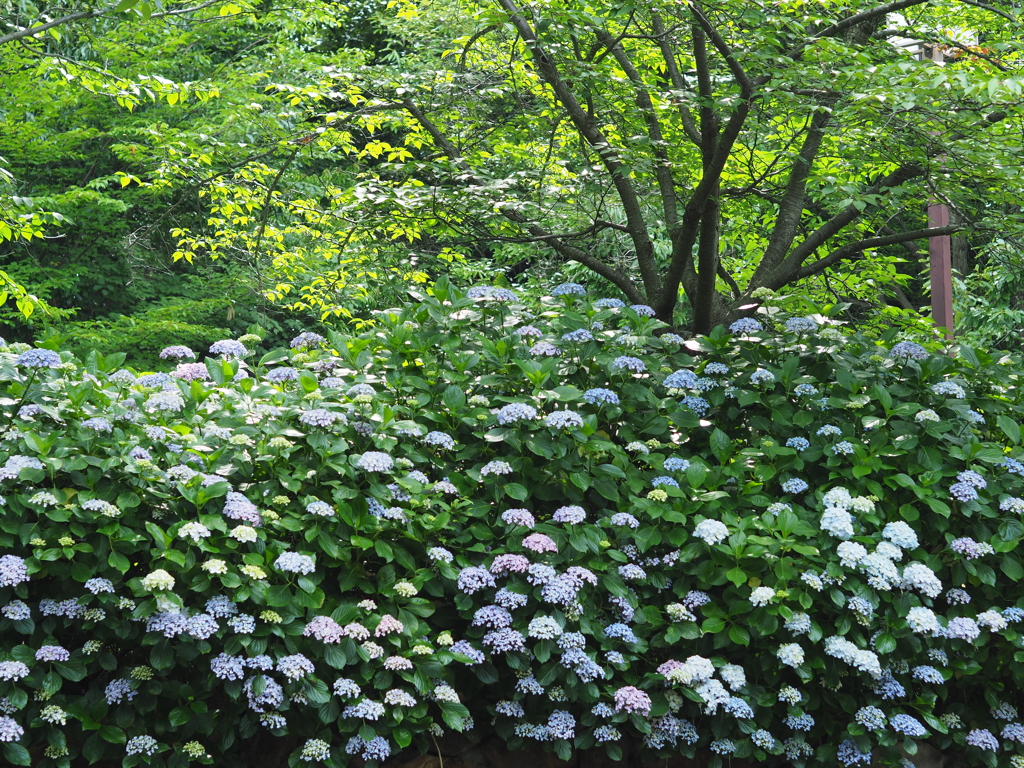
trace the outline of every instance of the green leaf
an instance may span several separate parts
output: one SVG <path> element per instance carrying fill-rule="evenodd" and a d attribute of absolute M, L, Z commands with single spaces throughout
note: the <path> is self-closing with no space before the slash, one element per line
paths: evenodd
<path fill-rule="evenodd" d="M 525 501 L 529 496 L 529 490 L 523 485 L 516 483 L 509 483 L 504 486 L 504 493 L 511 498 L 521 501 Z"/>
<path fill-rule="evenodd" d="M 724 464 L 732 453 L 732 442 L 728 435 L 719 428 L 715 428 L 712 433 L 709 439 L 710 448 L 713 454 L 720 462 Z"/>
<path fill-rule="evenodd" d="M 1019 425 L 1010 417 L 1004 414 L 1000 414 L 997 418 L 997 424 L 1009 440 L 1015 445 L 1019 445 L 1021 441 L 1021 430 Z"/>
<path fill-rule="evenodd" d="M 108 557 L 108 564 L 113 568 L 123 573 L 127 572 L 131 566 L 131 564 L 127 557 L 113 550 Z"/>
<path fill-rule="evenodd" d="M 3 746 L 3 751 L 5 758 L 9 764 L 17 766 L 28 766 L 32 764 L 32 759 L 30 754 L 26 748 L 19 743 L 15 742 L 5 742 Z"/>
<path fill-rule="evenodd" d="M 1021 580 L 1024 575 L 1024 567 L 1014 555 L 1006 554 L 999 558 L 1000 568 L 1007 577 L 1016 582 Z"/>
<path fill-rule="evenodd" d="M 747 576 L 741 568 L 733 568 L 726 573 L 726 577 L 738 587 L 747 582 Z"/>
<path fill-rule="evenodd" d="M 734 624 L 729 630 L 729 638 L 736 644 L 745 646 L 750 644 L 750 636 L 748 631 L 744 628 Z"/>
<path fill-rule="evenodd" d="M 876 650 L 881 654 L 888 654 L 895 650 L 897 646 L 896 638 L 890 632 L 884 632 L 876 639 Z"/>
<path fill-rule="evenodd" d="M 720 632 L 725 628 L 726 624 L 724 619 L 716 617 L 711 617 L 704 620 L 701 626 L 702 630 L 707 633 L 716 633 Z"/>
<path fill-rule="evenodd" d="M 446 387 L 442 398 L 445 405 L 450 411 L 456 413 L 460 411 L 465 407 L 467 400 L 465 393 L 459 386 L 453 384 Z"/>

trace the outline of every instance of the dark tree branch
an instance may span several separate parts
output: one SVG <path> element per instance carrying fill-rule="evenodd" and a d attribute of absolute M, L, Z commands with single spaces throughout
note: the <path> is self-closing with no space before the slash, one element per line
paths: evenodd
<path fill-rule="evenodd" d="M 729 285 L 733 293 L 733 298 L 738 299 L 742 295 L 742 291 L 736 281 L 724 266 L 719 259 L 717 274 Z"/>
<path fill-rule="evenodd" d="M 753 92 L 755 84 L 738 60 L 731 48 L 715 27 L 710 22 L 697 3 L 690 4 L 690 10 L 700 27 L 710 40 L 712 44 L 726 62 L 734 78 L 741 89 L 742 98 L 749 99 Z"/>
<path fill-rule="evenodd" d="M 839 262 L 866 249 L 956 233 L 964 229 L 964 225 L 948 225 L 948 226 L 917 230 L 866 239 L 847 244 L 833 251 L 821 259 L 799 269 L 796 274 L 794 280 L 799 280 L 818 274 Z"/>
<path fill-rule="evenodd" d="M 812 115 L 802 147 L 793 162 L 786 190 L 778 204 L 778 214 L 763 257 L 757 267 L 750 283 L 755 288 L 759 286 L 762 279 L 780 264 L 789 250 L 796 235 L 802 216 L 805 205 L 806 183 L 825 134 L 825 129 L 831 118 L 831 112 L 822 108 Z"/>
<path fill-rule="evenodd" d="M 655 308 L 660 319 L 670 318 L 678 298 L 678 290 L 681 283 L 692 302 L 698 290 L 698 277 L 693 267 L 692 250 L 700 234 L 701 222 L 706 205 L 713 197 L 717 200 L 721 176 L 729 157 L 746 121 L 756 95 L 756 87 L 765 82 L 764 77 L 754 80 L 746 79 L 750 89 L 741 84 L 741 97 L 725 125 L 717 135 L 712 154 L 709 159 L 705 153 L 702 177 L 690 197 L 684 209 L 678 233 L 673 239 L 673 250 L 671 260 L 665 274 L 663 288 Z M 704 33 L 704 26 L 698 24 L 694 26 L 695 40 Z M 711 269 L 712 277 L 717 270 Z M 695 52 L 700 47 L 695 44 Z M 731 54 L 726 46 L 725 51 Z"/>
<path fill-rule="evenodd" d="M 633 85 L 636 91 L 636 104 L 643 117 L 656 161 L 654 170 L 662 203 L 663 214 L 669 231 L 674 230 L 678 221 L 677 200 L 671 166 L 667 151 L 667 144 L 647 87 L 629 56 L 618 41 L 610 40 L 607 32 L 602 30 L 597 38 L 607 40 L 608 48 Z"/>
<path fill-rule="evenodd" d="M 477 40 L 489 33 L 498 29 L 498 25 L 488 25 L 472 35 L 463 48 L 460 56 L 459 63 L 460 69 L 465 69 L 466 59 L 470 50 Z"/>
<path fill-rule="evenodd" d="M 595 149 L 611 179 L 624 210 L 644 288 L 648 296 L 658 296 L 661 292 L 661 278 L 639 196 L 634 188 L 630 172 L 624 165 L 618 153 L 599 126 L 597 120 L 582 107 L 563 78 L 555 62 L 541 44 L 536 33 L 513 0 L 498 0 L 509 16 L 509 20 L 522 37 L 542 78 L 552 89 L 576 128 L 587 142 Z"/>
<path fill-rule="evenodd" d="M 799 245 L 770 273 L 765 276 L 761 285 L 775 290 L 790 283 L 808 258 L 831 238 L 862 214 L 862 210 L 851 204 L 814 231 Z M 870 194 L 877 194 L 887 189 L 895 188 L 912 179 L 925 175 L 925 168 L 915 164 L 908 164 L 897 169 L 871 186 L 865 193 Z"/>
<path fill-rule="evenodd" d="M 964 4 L 979 8 L 998 15 L 1013 23 L 1018 23 L 1019 19 L 1008 13 L 987 3 L 981 2 L 978 0 L 957 0 Z"/>
<path fill-rule="evenodd" d="M 680 70 L 673 51 L 664 30 L 664 26 L 659 14 L 653 12 L 652 16 L 653 28 L 658 38 L 659 45 L 673 89 L 684 93 L 690 89 Z M 701 136 L 691 113 L 685 104 L 679 103 L 678 110 L 684 131 L 692 143 L 699 147 L 701 143 Z"/>
<path fill-rule="evenodd" d="M 821 38 L 838 36 L 850 28 L 860 24 L 913 6 L 926 4 L 930 0 L 896 0 L 845 18 L 833 25 L 817 33 L 814 37 L 819 39 Z M 806 43 L 800 46 L 804 47 Z"/>
<path fill-rule="evenodd" d="M 53 28 L 86 19 L 97 18 L 109 14 L 114 10 L 114 6 L 95 11 L 82 11 L 66 15 L 37 26 L 27 27 L 9 33 L 0 37 L 0 45 L 27 37 L 32 37 Z M 220 0 L 211 0 L 190 8 L 172 10 L 151 14 L 150 18 L 157 18 L 187 14 L 212 6 Z"/>
<path fill-rule="evenodd" d="M 592 256 L 587 252 L 563 241 L 564 236 L 547 232 L 543 227 L 531 221 L 512 204 L 498 205 L 498 210 L 504 217 L 525 229 L 534 239 L 548 243 L 563 258 L 576 261 L 612 282 L 634 303 L 645 303 L 645 298 L 643 294 L 624 272 Z M 482 186 L 462 157 L 458 150 L 432 120 L 410 100 L 405 100 L 403 104 L 412 117 L 424 128 L 444 154 L 464 172 L 463 182 L 470 186 Z M 621 226 L 608 223 L 608 228 L 618 228 Z M 624 227 L 631 235 L 632 230 Z"/>

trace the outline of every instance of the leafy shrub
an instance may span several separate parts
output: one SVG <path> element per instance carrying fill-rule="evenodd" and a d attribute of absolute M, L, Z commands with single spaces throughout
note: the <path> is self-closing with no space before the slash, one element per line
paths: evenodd
<path fill-rule="evenodd" d="M 955 357 L 932 355 L 907 342 L 890 349 L 799 317 L 766 332 L 750 318 L 691 342 L 660 330 L 645 308 L 587 299 L 572 285 L 530 308 L 505 289 L 455 290 L 441 280 L 432 295 L 381 314 L 373 331 L 324 343 L 311 334 L 255 363 L 237 341 L 217 342 L 203 364 L 184 356 L 174 375 L 137 376 L 96 355 L 86 364 L 16 345 L 0 355 L 6 413 L 0 553 L 0 735 L 8 763 L 68 766 L 115 759 L 131 765 L 256 765 L 373 762 L 401 749 L 427 750 L 445 729 L 487 731 L 516 749 L 540 744 L 562 756 L 594 747 L 617 759 L 634 746 L 661 754 L 748 757 L 771 764 L 853 765 L 875 759 L 895 766 L 920 738 L 989 765 L 1022 762 L 1020 637 L 1024 476 L 1019 367 L 963 347 Z"/>

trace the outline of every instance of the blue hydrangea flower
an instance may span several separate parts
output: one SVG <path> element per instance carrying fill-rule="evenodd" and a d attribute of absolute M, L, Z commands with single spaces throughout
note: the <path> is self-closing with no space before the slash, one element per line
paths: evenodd
<path fill-rule="evenodd" d="M 283 366 L 274 369 L 267 373 L 266 379 L 271 383 L 278 384 L 290 381 L 295 381 L 299 379 L 300 374 L 298 370 L 292 367 Z"/>
<path fill-rule="evenodd" d="M 187 346 L 179 345 L 173 345 L 164 348 L 159 354 L 160 359 L 173 359 L 177 360 L 186 359 L 196 359 L 196 353 Z"/>
<path fill-rule="evenodd" d="M 625 304 L 622 300 L 614 298 L 603 298 L 597 300 L 594 304 L 595 309 L 616 309 L 625 307 Z"/>
<path fill-rule="evenodd" d="M 209 352 L 214 355 L 221 355 L 227 357 L 243 357 L 249 352 L 242 343 L 234 340 L 220 340 L 211 345 Z"/>
<path fill-rule="evenodd" d="M 729 325 L 730 332 L 734 334 L 750 334 L 759 332 L 764 329 L 761 324 L 756 320 L 752 318 L 740 318 Z"/>
<path fill-rule="evenodd" d="M 639 522 L 636 517 L 628 513 L 619 512 L 612 515 L 609 519 L 610 524 L 616 526 L 623 526 L 635 529 L 639 528 Z"/>
<path fill-rule="evenodd" d="M 545 422 L 546 426 L 553 429 L 566 430 L 579 428 L 584 425 L 583 419 L 577 412 L 569 410 L 562 410 L 553 412 L 546 417 Z"/>
<path fill-rule="evenodd" d="M 847 739 L 840 744 L 837 755 L 838 761 L 848 768 L 862 763 L 866 765 L 870 764 L 872 760 L 872 755 L 871 751 L 862 751 L 853 740 Z"/>
<path fill-rule="evenodd" d="M 648 305 L 642 304 L 629 305 L 631 310 L 641 317 L 654 317 L 656 313 L 654 309 Z"/>
<path fill-rule="evenodd" d="M 678 471 L 680 472 L 685 471 L 689 468 L 690 464 L 688 460 L 675 457 L 671 457 L 664 460 L 663 469 L 666 471 Z"/>
<path fill-rule="evenodd" d="M 537 412 L 535 408 L 526 404 L 517 402 L 504 405 L 497 413 L 497 420 L 500 425 L 505 425 L 515 423 L 521 421 L 530 421 L 537 418 Z"/>
<path fill-rule="evenodd" d="M 586 290 L 581 284 L 569 282 L 571 283 L 564 283 L 557 286 L 552 290 L 552 296 L 556 297 L 565 296 L 582 296 L 586 295 Z"/>
<path fill-rule="evenodd" d="M 591 331 L 587 329 L 580 328 L 562 335 L 562 340 L 574 343 L 581 343 L 593 341 L 594 337 Z"/>
<path fill-rule="evenodd" d="M 635 643 L 639 640 L 636 636 L 633 631 L 628 625 L 621 623 L 613 623 L 605 628 L 605 634 L 608 638 L 619 639 L 629 643 Z"/>
<path fill-rule="evenodd" d="M 974 486 L 964 482 L 958 482 L 950 485 L 949 492 L 952 497 L 962 502 L 968 502 L 978 500 L 978 493 Z"/>
<path fill-rule="evenodd" d="M 792 437 L 787 440 L 786 445 L 799 451 L 807 450 L 810 446 L 810 442 L 806 438 L 800 437 Z"/>
<path fill-rule="evenodd" d="M 912 716 L 903 713 L 894 715 L 890 719 L 890 725 L 894 731 L 912 737 L 920 737 L 927 736 L 928 732 L 920 722 Z"/>
<path fill-rule="evenodd" d="M 646 366 L 644 362 L 638 358 L 627 356 L 619 356 L 611 364 L 612 370 L 630 370 L 638 373 L 646 371 Z"/>
<path fill-rule="evenodd" d="M 698 377 L 692 371 L 685 369 L 679 369 L 667 376 L 663 382 L 663 386 L 669 389 L 697 389 Z"/>
<path fill-rule="evenodd" d="M 805 333 L 817 331 L 818 325 L 813 319 L 805 317 L 794 317 L 789 319 L 785 323 L 786 330 L 792 333 Z"/>
<path fill-rule="evenodd" d="M 710 403 L 706 400 L 704 398 L 692 396 L 687 396 L 680 401 L 680 405 L 693 411 L 698 415 L 701 416 L 705 415 L 710 409 Z"/>
<path fill-rule="evenodd" d="M 928 354 L 927 350 L 919 344 L 912 342 L 900 342 L 892 347 L 888 355 L 893 358 L 899 357 L 908 358 L 919 360 L 927 358 Z"/>
<path fill-rule="evenodd" d="M 586 391 L 583 396 L 584 400 L 588 403 L 594 405 L 601 405 L 606 404 L 615 405 L 619 405 L 620 401 L 618 395 L 614 392 L 610 390 L 602 388 L 593 388 Z"/>
<path fill-rule="evenodd" d="M 45 349 L 30 349 L 20 354 L 15 361 L 16 365 L 27 368 L 37 369 L 44 368 L 56 368 L 61 366 L 62 361 L 59 354 L 51 350 Z"/>
<path fill-rule="evenodd" d="M 450 436 L 442 432 L 436 431 L 432 431 L 427 433 L 423 439 L 423 443 L 448 450 L 453 449 L 456 444 L 455 440 Z"/>
<path fill-rule="evenodd" d="M 326 343 L 326 339 L 321 335 L 313 332 L 305 331 L 293 338 L 290 343 L 291 349 L 306 349 Z"/>
<path fill-rule="evenodd" d="M 942 381 L 933 385 L 931 389 L 936 395 L 950 397 L 956 399 L 962 399 L 966 397 L 966 392 L 960 385 L 952 381 Z"/>
<path fill-rule="evenodd" d="M 782 483 L 781 487 L 784 492 L 790 494 L 797 494 L 808 490 L 809 486 L 807 482 L 799 478 L 792 478 Z"/>

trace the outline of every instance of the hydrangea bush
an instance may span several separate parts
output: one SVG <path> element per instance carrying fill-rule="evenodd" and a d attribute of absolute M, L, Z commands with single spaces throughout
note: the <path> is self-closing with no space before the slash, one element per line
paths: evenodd
<path fill-rule="evenodd" d="M 402 751 L 431 751 L 446 732 L 480 733 L 516 749 L 544 747 L 563 758 L 588 749 L 643 765 L 668 756 L 701 756 L 714 768 L 726 757 L 811 766 L 899 765 L 921 740 L 978 764 L 1024 766 L 1021 560 L 1016 550 L 1024 532 L 1021 368 L 1010 360 L 963 348 L 947 357 L 908 342 L 880 344 L 801 317 L 768 329 L 753 317 L 689 342 L 669 332 L 645 308 L 589 298 L 573 284 L 530 306 L 506 289 L 457 290 L 441 281 L 431 294 L 379 315 L 377 328 L 353 337 L 303 335 L 288 349 L 253 360 L 251 339 L 224 340 L 205 355 L 175 347 L 167 353 L 169 372 L 143 374 L 119 368 L 119 356 L 88 358 L 14 345 L 0 348 L 4 426 L 0 447 L 0 742 L 9 765 L 323 765 L 376 764 Z"/>

